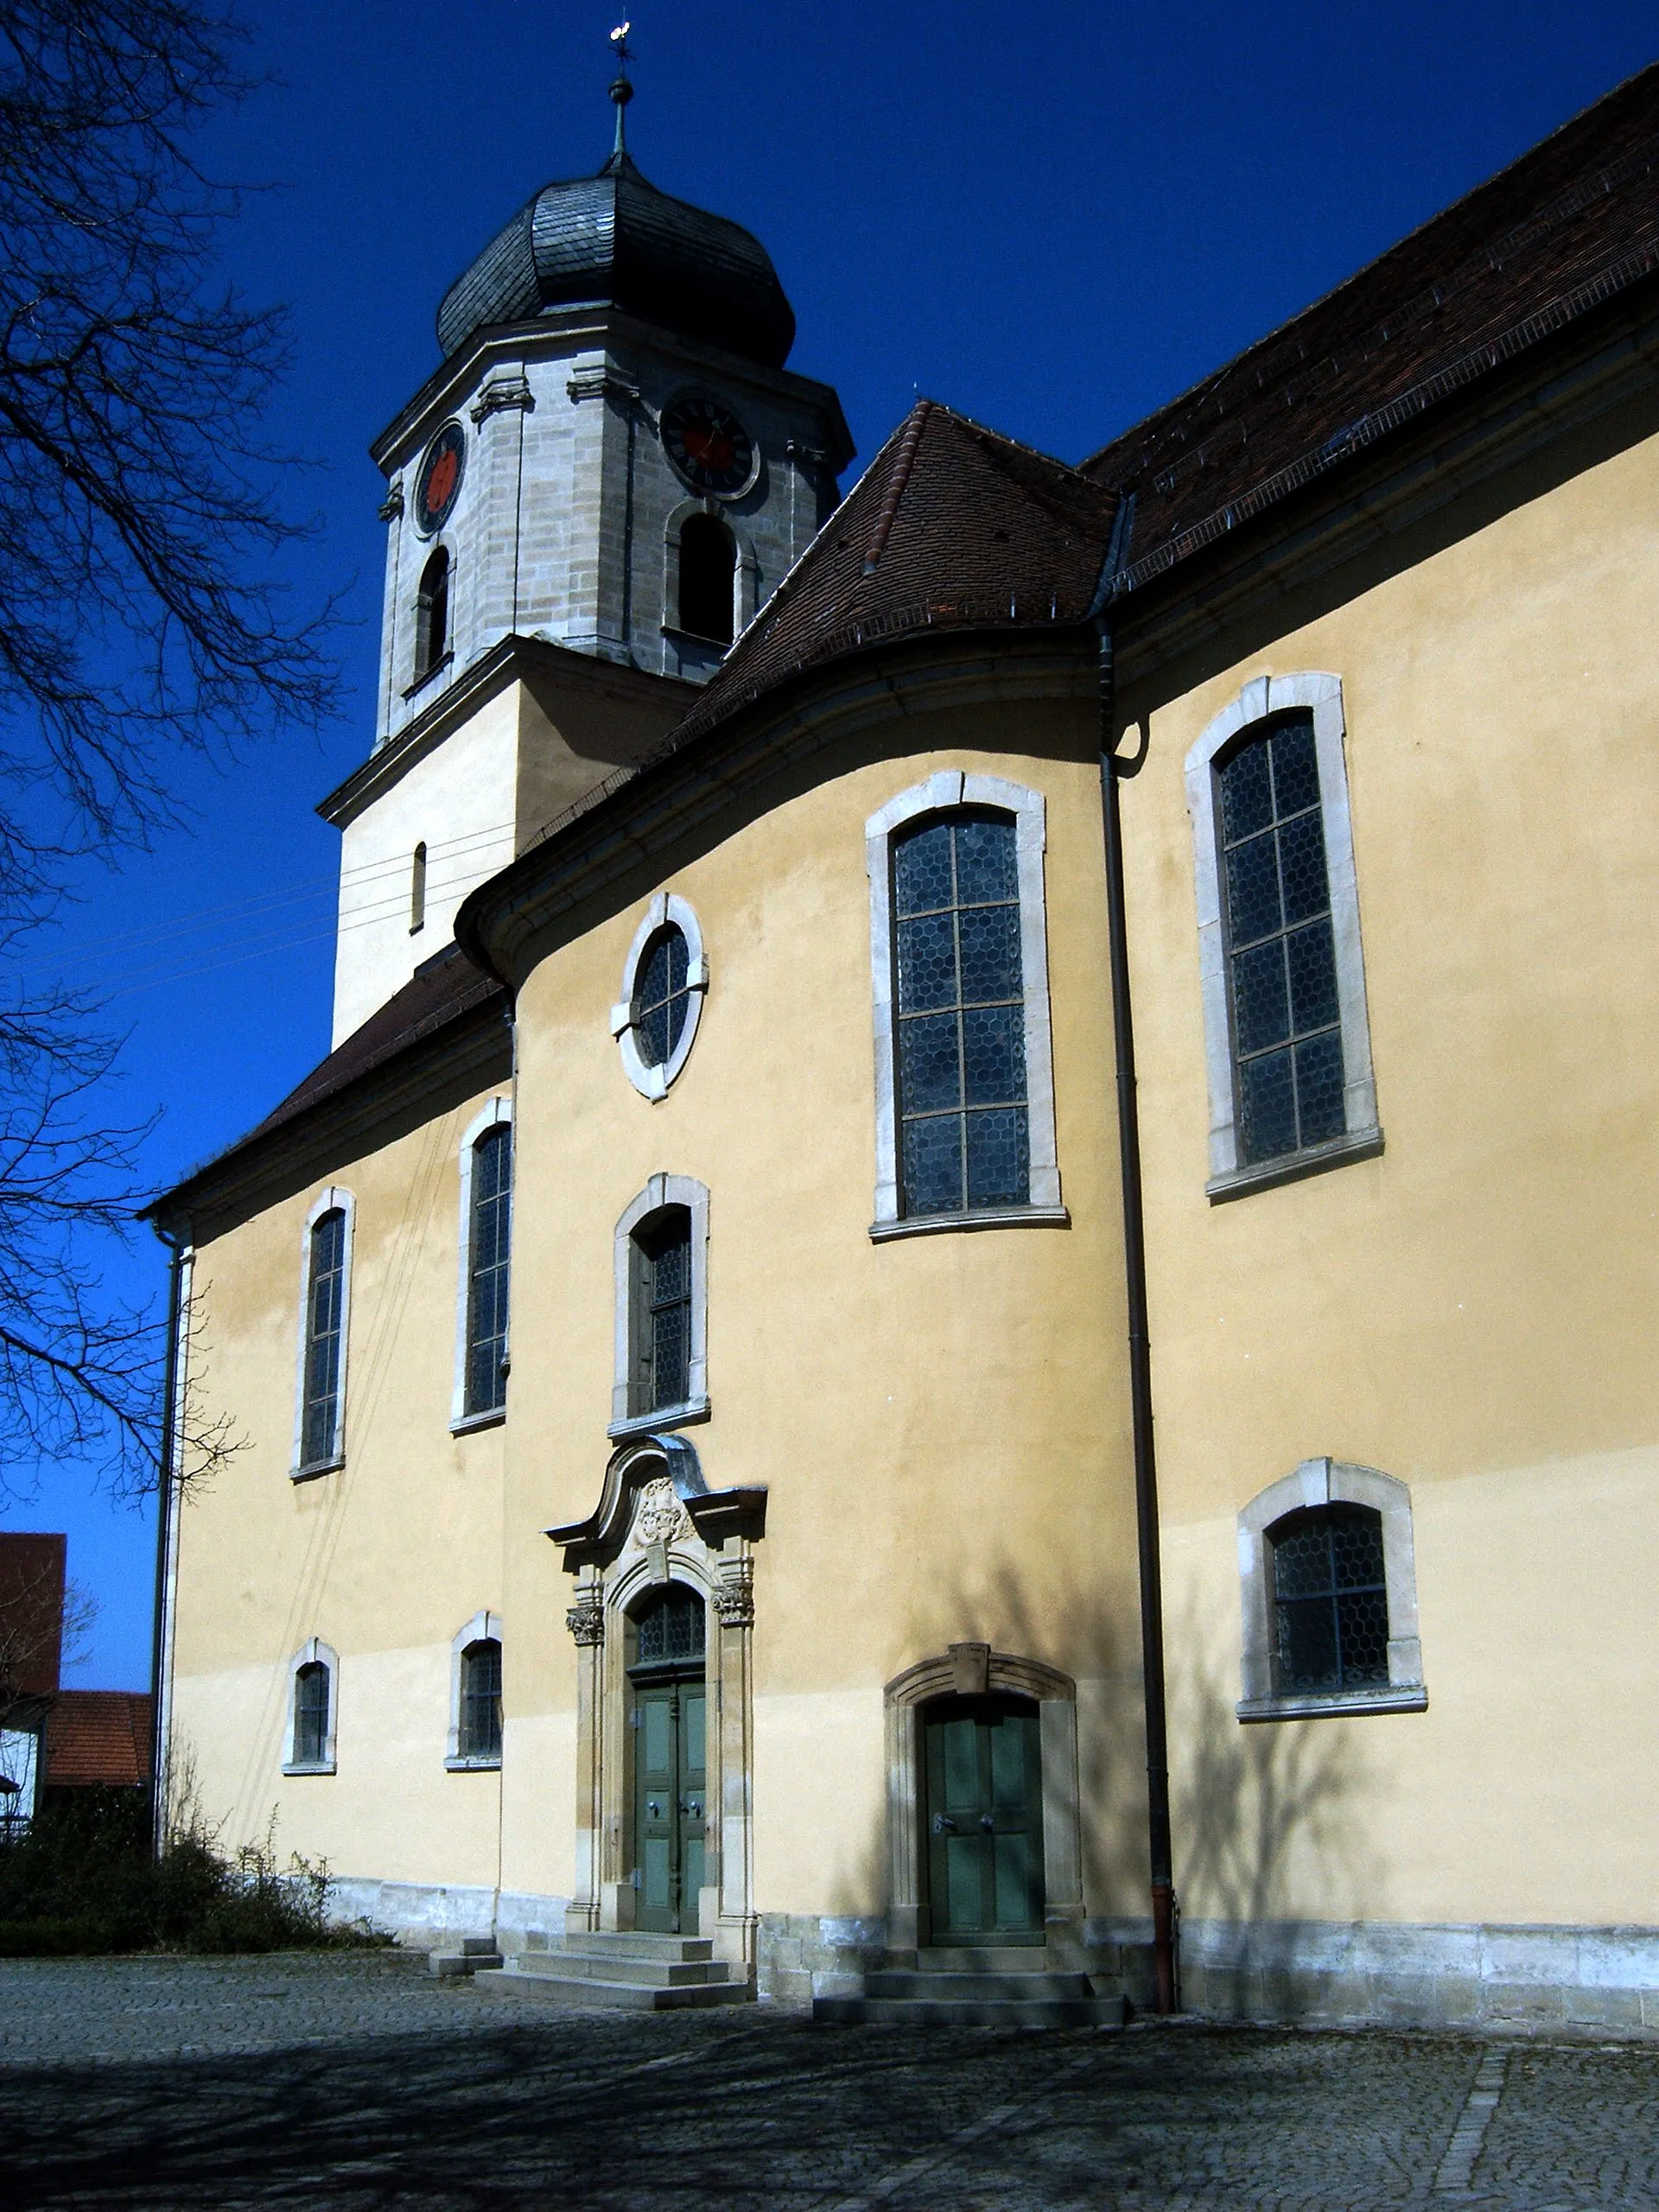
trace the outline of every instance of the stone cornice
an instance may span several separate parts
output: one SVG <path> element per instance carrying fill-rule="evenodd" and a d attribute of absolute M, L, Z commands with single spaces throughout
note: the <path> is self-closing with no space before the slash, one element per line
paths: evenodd
<path fill-rule="evenodd" d="M 838 475 L 856 452 L 837 394 L 830 385 L 785 368 L 773 369 L 656 328 L 609 306 L 597 304 L 550 312 L 521 323 L 493 327 L 479 336 L 464 352 L 442 364 L 370 445 L 371 459 L 388 475 L 412 457 L 442 420 L 460 410 L 467 396 L 493 367 L 592 350 L 641 350 L 683 363 L 688 378 L 713 379 L 723 388 L 766 397 L 783 392 L 817 409 L 823 419 L 833 471 Z"/>
<path fill-rule="evenodd" d="M 1092 699 L 1096 678 L 1092 634 L 1064 631 L 1043 633 L 925 633 L 815 669 L 609 790 L 602 789 L 465 900 L 455 922 L 457 939 L 477 965 L 513 984 L 535 963 L 531 941 L 637 872 L 642 859 L 666 852 L 735 805 L 753 809 L 758 785 L 841 742 L 885 725 L 957 707 Z"/>
<path fill-rule="evenodd" d="M 342 828 L 512 681 L 541 676 L 563 685 L 625 698 L 671 692 L 690 703 L 699 687 L 679 678 L 642 671 L 538 638 L 509 634 L 487 649 L 389 741 L 317 804 L 317 814 Z"/>
<path fill-rule="evenodd" d="M 182 1232 L 200 1246 L 296 1188 L 333 1173 L 362 1152 L 377 1130 L 444 1093 L 465 1093 L 509 1077 L 512 1062 L 511 1036 L 501 998 L 494 995 L 266 1133 L 254 1132 L 201 1166 L 148 1208 L 144 1215 L 169 1234 Z"/>

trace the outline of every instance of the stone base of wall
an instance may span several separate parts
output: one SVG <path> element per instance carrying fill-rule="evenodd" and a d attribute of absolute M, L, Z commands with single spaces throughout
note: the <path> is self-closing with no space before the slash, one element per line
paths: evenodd
<path fill-rule="evenodd" d="M 340 1924 L 366 1923 L 372 1929 L 416 1948 L 433 1948 L 464 1936 L 490 1936 L 496 1923 L 499 1894 L 492 1887 L 418 1884 L 330 1876 L 327 1910 L 330 1919 Z"/>
<path fill-rule="evenodd" d="M 888 1942 L 885 1917 L 766 1913 L 760 1916 L 757 1932 L 757 1991 L 763 1997 L 805 2003 L 817 1995 L 861 1995 L 864 1971 L 880 1963 Z"/>
<path fill-rule="evenodd" d="M 1307 1922 L 1244 1923 L 1188 1919 L 1182 1924 L 1180 1967 L 1183 2009 L 1217 2018 L 1344 2026 L 1382 2025 L 1452 2029 L 1483 2034 L 1659 2040 L 1659 1928 Z M 1085 1932 L 1091 1945 L 1115 1939 L 1150 1948 L 1150 1922 L 1090 1921 Z"/>

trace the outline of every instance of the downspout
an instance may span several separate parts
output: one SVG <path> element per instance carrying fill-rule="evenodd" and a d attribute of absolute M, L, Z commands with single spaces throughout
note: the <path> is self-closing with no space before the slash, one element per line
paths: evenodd
<path fill-rule="evenodd" d="M 186 1359 L 184 1341 L 192 1254 L 188 1237 L 171 1236 L 157 1224 L 156 1232 L 170 1251 L 168 1315 L 158 1472 L 158 1497 L 151 1667 L 152 1722 L 152 1855 L 159 1859 L 166 1840 L 174 1616 L 173 1595 L 176 1558 L 177 1521 L 175 1502 Z"/>
<path fill-rule="evenodd" d="M 1132 494 L 1120 505 L 1091 614 L 1098 636 L 1099 739 L 1122 1214 L 1138 1552 L 1148 1805 L 1148 1851 L 1157 2012 L 1173 2014 L 1179 2005 L 1176 1899 L 1173 1890 L 1160 1533 L 1147 1287 L 1143 1199 L 1119 783 L 1138 772 L 1144 756 L 1126 760 L 1116 751 L 1115 635 L 1108 605 L 1113 581 L 1126 565 L 1135 506 Z"/>

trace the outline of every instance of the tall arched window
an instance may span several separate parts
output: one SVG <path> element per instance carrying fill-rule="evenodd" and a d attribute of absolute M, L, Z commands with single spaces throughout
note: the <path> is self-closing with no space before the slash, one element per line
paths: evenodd
<path fill-rule="evenodd" d="M 692 1227 L 689 1208 L 672 1205 L 645 1222 L 633 1233 L 635 1290 L 633 1344 L 633 1384 L 630 1413 L 639 1416 L 685 1405 L 690 1397 L 692 1303 Z"/>
<path fill-rule="evenodd" d="M 411 867 L 410 933 L 417 933 L 423 928 L 425 918 L 427 874 L 427 846 L 423 841 L 417 843 L 414 850 Z"/>
<path fill-rule="evenodd" d="M 471 1415 L 499 1408 L 505 1402 L 507 1358 L 512 1175 L 512 1123 L 501 1121 L 485 1131 L 472 1146 L 467 1269 L 467 1352 L 464 1414 Z"/>
<path fill-rule="evenodd" d="M 340 1456 L 341 1395 L 347 1263 L 347 1217 L 344 1206 L 332 1204 L 311 1223 L 308 1236 L 298 1471 L 334 1465 Z"/>
<path fill-rule="evenodd" d="M 500 1760 L 502 1743 L 501 1702 L 502 1688 L 502 1646 L 495 1638 L 481 1638 L 468 1645 L 461 1655 L 458 1719 L 457 1755 L 461 1759 L 486 1762 Z"/>
<path fill-rule="evenodd" d="M 893 884 L 897 977 L 897 1059 L 902 1211 L 908 1216 L 1025 1205 L 1030 1196 L 1024 995 L 1015 823 L 1007 816 L 963 812 L 922 821 L 893 841 Z"/>
<path fill-rule="evenodd" d="M 684 521 L 680 536 L 678 626 L 688 632 L 724 645 L 731 644 L 734 632 L 734 594 L 736 546 L 729 528 L 716 516 L 694 513 Z"/>
<path fill-rule="evenodd" d="M 1282 1694 L 1345 1689 L 1388 1683 L 1389 1627 L 1381 1514 L 1360 1503 L 1338 1503 L 1301 1510 L 1285 1517 L 1267 1531 L 1271 1566 L 1276 1685 Z"/>
<path fill-rule="evenodd" d="M 415 675 L 418 680 L 438 664 L 448 649 L 450 555 L 441 544 L 432 553 L 423 572 L 417 595 Z"/>
<path fill-rule="evenodd" d="M 335 1769 L 335 1702 L 336 1656 L 330 1647 L 313 1637 L 294 1655 L 289 1663 L 289 1696 L 284 1772 L 290 1774 L 333 1773 Z"/>

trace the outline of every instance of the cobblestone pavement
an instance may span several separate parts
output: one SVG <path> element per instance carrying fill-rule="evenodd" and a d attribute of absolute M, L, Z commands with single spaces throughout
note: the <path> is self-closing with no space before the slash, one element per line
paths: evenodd
<path fill-rule="evenodd" d="M 427 1978 L 408 1957 L 368 1954 L 207 1961 L 0 1961 L 0 2206 L 131 2209 L 299 2207 L 326 2212 L 490 2212 L 517 2207 L 798 2212 L 1363 2212 L 1405 2206 L 1435 2212 L 1652 2212 L 1659 2204 L 1659 2049 L 1549 2047 L 1382 2033 L 1351 2036 L 1150 2024 L 1121 2033 L 817 2028 L 800 2012 L 770 2006 L 668 2016 L 571 2012 Z"/>

